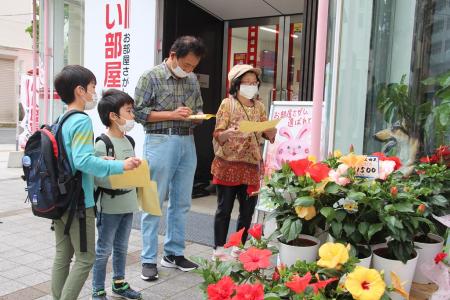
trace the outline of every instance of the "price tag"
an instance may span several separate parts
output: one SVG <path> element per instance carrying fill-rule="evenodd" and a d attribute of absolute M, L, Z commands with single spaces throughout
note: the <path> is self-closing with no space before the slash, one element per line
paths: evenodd
<path fill-rule="evenodd" d="M 379 158 L 376 156 L 367 156 L 363 164 L 360 166 L 356 168 L 356 175 L 357 177 L 368 178 L 372 178 L 374 179 L 379 178 Z"/>

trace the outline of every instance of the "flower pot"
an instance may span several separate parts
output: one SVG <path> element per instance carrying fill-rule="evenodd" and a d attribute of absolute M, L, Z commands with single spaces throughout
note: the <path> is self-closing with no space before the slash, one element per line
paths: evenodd
<path fill-rule="evenodd" d="M 370 268 L 372 260 L 372 256 L 373 256 L 371 252 L 370 256 L 363 258 L 359 258 L 360 262 L 355 265 L 360 266 L 367 268 Z"/>
<path fill-rule="evenodd" d="M 306 235 L 301 234 L 297 239 L 293 241 L 295 243 L 290 242 L 291 245 L 280 242 L 279 249 L 279 254 L 280 262 L 285 264 L 289 266 L 293 265 L 298 259 L 303 261 L 310 262 L 316 261 L 318 250 L 320 244 L 320 240 L 312 236 Z"/>
<path fill-rule="evenodd" d="M 399 276 L 401 283 L 405 282 L 404 286 L 404 290 L 409 293 L 414 275 L 419 255 L 418 257 L 417 252 L 414 258 L 409 259 L 406 264 L 398 260 L 390 259 L 385 257 L 388 252 L 388 248 L 379 248 L 373 251 L 373 268 L 374 268 L 380 271 L 384 270 L 385 273 L 384 278 L 387 285 L 391 285 L 392 282 L 391 277 L 391 271 L 395 272 Z M 390 293 L 391 299 L 396 300 L 400 300 L 405 298 L 396 293 Z"/>
<path fill-rule="evenodd" d="M 417 241 L 415 240 L 414 244 L 417 252 L 419 256 L 417 264 L 417 268 L 414 277 L 413 281 L 419 283 L 423 284 L 427 284 L 432 282 L 425 276 L 421 270 L 421 266 L 424 264 L 434 264 L 434 258 L 438 253 L 442 251 L 444 240 L 443 238 L 434 234 L 428 234 L 428 240 L 421 240 Z"/>

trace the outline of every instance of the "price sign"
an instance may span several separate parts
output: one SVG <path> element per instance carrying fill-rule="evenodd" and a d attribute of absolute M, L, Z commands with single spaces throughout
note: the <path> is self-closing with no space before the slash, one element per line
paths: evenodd
<path fill-rule="evenodd" d="M 356 175 L 357 177 L 368 178 L 372 178 L 374 179 L 379 178 L 379 158 L 376 156 L 367 156 L 363 164 L 357 168 L 356 169 Z"/>

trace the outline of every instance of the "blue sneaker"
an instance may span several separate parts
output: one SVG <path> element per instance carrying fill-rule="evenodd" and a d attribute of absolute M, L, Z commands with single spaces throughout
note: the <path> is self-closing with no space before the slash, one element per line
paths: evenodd
<path fill-rule="evenodd" d="M 139 300 L 143 298 L 142 297 L 141 293 L 136 291 L 132 289 L 131 288 L 128 283 L 124 282 L 123 283 L 117 284 L 113 283 L 112 288 L 113 295 L 114 294 L 120 296 L 123 298 L 128 299 L 135 299 Z"/>
<path fill-rule="evenodd" d="M 92 297 L 91 299 L 94 300 L 108 300 L 111 298 L 108 298 L 106 293 L 105 290 L 99 290 L 101 291 L 93 292 Z"/>

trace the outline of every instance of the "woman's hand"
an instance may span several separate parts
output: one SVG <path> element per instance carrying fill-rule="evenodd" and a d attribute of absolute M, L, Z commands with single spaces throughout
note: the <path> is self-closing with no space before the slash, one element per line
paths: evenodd
<path fill-rule="evenodd" d="M 272 143 L 274 142 L 277 131 L 277 128 L 272 128 L 270 129 L 269 129 L 263 132 L 265 138 L 271 142 Z"/>
<path fill-rule="evenodd" d="M 234 136 L 241 131 L 236 127 L 232 127 L 230 128 L 229 128 L 220 133 L 219 137 L 218 138 L 220 143 L 224 143 L 229 140 L 229 138 L 233 137 Z"/>

